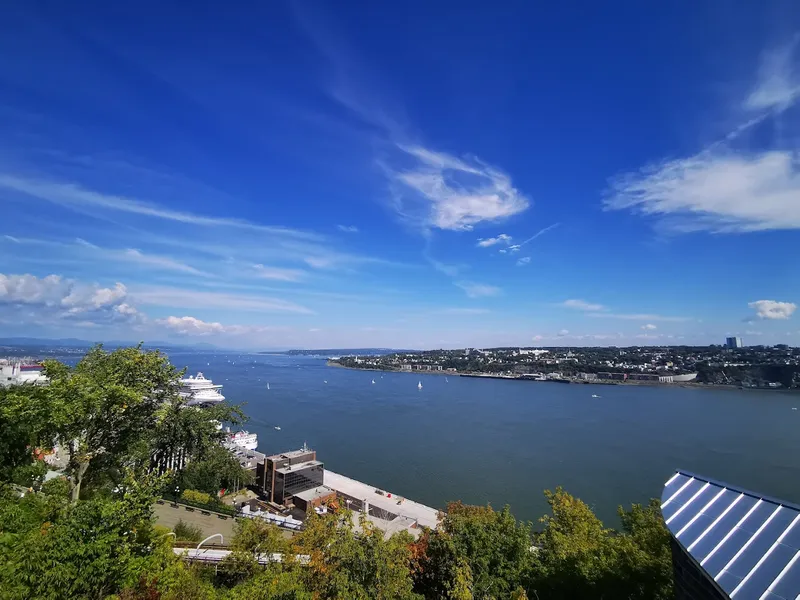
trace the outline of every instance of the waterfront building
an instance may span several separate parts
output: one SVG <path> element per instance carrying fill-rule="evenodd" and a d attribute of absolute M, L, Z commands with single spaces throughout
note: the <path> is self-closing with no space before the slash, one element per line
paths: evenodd
<path fill-rule="evenodd" d="M 47 377 L 43 374 L 41 365 L 37 363 L 29 363 L 20 361 L 2 360 L 0 363 L 0 386 L 5 386 L 29 383 L 41 385 L 48 383 Z"/>
<path fill-rule="evenodd" d="M 741 337 L 727 337 L 725 344 L 727 348 L 732 349 L 743 348 L 743 343 Z"/>
<path fill-rule="evenodd" d="M 738 600 L 795 600 L 800 594 L 800 507 L 792 504 L 684 471 L 679 470 L 666 482 L 661 500 L 661 511 L 670 534 L 677 600 L 725 600 L 731 598 Z"/>
<path fill-rule="evenodd" d="M 256 473 L 256 482 L 266 496 L 268 500 L 279 505 L 285 505 L 290 498 L 301 492 L 322 486 L 324 482 L 324 464 L 316 459 L 316 452 L 305 446 L 301 449 L 265 457 L 262 463 L 257 466 Z"/>

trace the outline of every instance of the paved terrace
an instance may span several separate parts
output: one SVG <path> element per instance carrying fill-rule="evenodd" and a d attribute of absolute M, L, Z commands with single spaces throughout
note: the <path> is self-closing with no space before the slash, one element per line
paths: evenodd
<path fill-rule="evenodd" d="M 435 528 L 438 523 L 438 510 L 404 498 L 400 504 L 396 503 L 400 497 L 393 493 L 391 499 L 375 492 L 377 488 L 336 473 L 326 469 L 324 475 L 324 485 L 353 498 L 365 500 L 371 505 L 393 514 L 416 522 L 421 526 Z"/>

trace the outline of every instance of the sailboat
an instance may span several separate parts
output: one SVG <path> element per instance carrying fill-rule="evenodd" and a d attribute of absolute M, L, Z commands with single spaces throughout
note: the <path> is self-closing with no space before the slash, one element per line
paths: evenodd
<path fill-rule="evenodd" d="M 327 380 L 324 380 L 323 383 L 326 384 L 328 383 Z"/>
<path fill-rule="evenodd" d="M 447 376 L 445 379 L 446 383 L 449 383 Z"/>
<path fill-rule="evenodd" d="M 266 385 L 268 391 L 269 389 L 270 391 L 270 386 L 268 382 Z"/>
<path fill-rule="evenodd" d="M 423 386 L 422 385 L 421 380 L 419 383 L 418 381 L 418 386 L 417 386 L 419 390 L 421 390 Z"/>
<path fill-rule="evenodd" d="M 375 380 L 373 378 L 371 382 L 373 384 L 375 384 Z"/>

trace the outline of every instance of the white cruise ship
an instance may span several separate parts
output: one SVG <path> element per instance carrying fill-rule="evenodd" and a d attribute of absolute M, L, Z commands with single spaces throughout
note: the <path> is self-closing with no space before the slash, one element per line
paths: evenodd
<path fill-rule="evenodd" d="M 227 433 L 228 435 L 222 445 L 230 450 L 234 450 L 243 448 L 249 450 L 256 450 L 258 443 L 257 434 L 242 430 L 243 431 L 231 432 L 228 428 Z"/>
<path fill-rule="evenodd" d="M 48 378 L 43 375 L 40 364 L 29 364 L 21 362 L 13 362 L 9 360 L 0 360 L 0 386 L 5 386 L 28 383 L 39 384 L 44 384 L 48 383 Z"/>
<path fill-rule="evenodd" d="M 224 396 L 220 392 L 222 385 L 215 385 L 210 379 L 206 379 L 201 371 L 195 376 L 190 376 L 180 380 L 181 387 L 180 396 L 187 400 L 187 405 L 192 406 L 216 404 L 225 400 Z"/>

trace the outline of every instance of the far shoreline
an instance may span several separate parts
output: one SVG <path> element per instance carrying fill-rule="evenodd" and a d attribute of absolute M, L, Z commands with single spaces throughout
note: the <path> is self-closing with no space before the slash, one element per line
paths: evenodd
<path fill-rule="evenodd" d="M 780 392 L 795 394 L 800 391 L 783 388 L 774 389 L 770 388 L 749 388 L 723 384 L 718 385 L 686 382 L 680 383 L 667 383 L 644 381 L 628 381 L 622 382 L 610 380 L 587 380 L 575 381 L 569 380 L 566 383 L 577 385 L 619 386 L 624 387 L 653 387 L 671 389 L 678 388 L 704 390 L 737 391 L 756 391 L 776 393 Z M 328 359 L 325 366 L 357 371 L 391 373 L 428 375 L 465 377 L 476 379 L 486 379 L 516 381 L 529 381 L 537 383 L 565 383 L 551 381 L 538 381 L 526 378 L 501 376 L 492 374 L 472 373 L 463 373 L 447 371 L 409 371 L 375 368 L 350 367 Z"/>

